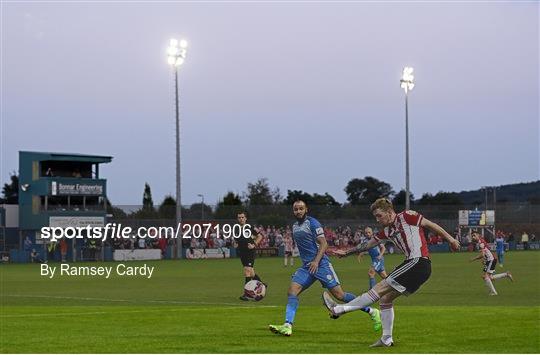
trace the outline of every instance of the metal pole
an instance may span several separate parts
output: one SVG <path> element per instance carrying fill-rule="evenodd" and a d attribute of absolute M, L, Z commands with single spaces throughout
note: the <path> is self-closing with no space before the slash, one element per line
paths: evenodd
<path fill-rule="evenodd" d="M 496 211 L 496 191 L 497 187 L 494 187 L 493 192 L 493 206 L 494 220 L 493 225 L 494 235 L 496 239 L 496 225 L 495 227 L 496 221 L 496 215 L 495 217 Z"/>
<path fill-rule="evenodd" d="M 486 187 L 488 186 L 484 187 L 485 191 L 485 210 L 487 210 L 488 193 L 488 187 Z"/>
<path fill-rule="evenodd" d="M 201 220 L 204 221 L 204 195 L 201 195 L 202 200 L 201 207 Z"/>
<path fill-rule="evenodd" d="M 181 221 L 181 186 L 180 163 L 180 130 L 179 107 L 178 78 L 178 70 L 175 65 L 175 91 L 176 125 L 176 228 L 179 228 Z M 177 246 L 177 258 L 181 258 L 181 251 L 182 245 L 181 241 L 176 240 Z"/>
<path fill-rule="evenodd" d="M 410 195 L 409 174 L 409 143 L 408 122 L 408 92 L 406 89 L 405 102 L 406 134 L 406 197 L 405 202 L 406 204 L 405 209 L 408 210 L 410 209 Z"/>

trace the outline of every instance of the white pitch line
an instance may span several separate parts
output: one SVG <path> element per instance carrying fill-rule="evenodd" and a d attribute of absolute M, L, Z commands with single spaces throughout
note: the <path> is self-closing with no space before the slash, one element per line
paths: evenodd
<path fill-rule="evenodd" d="M 165 309 L 157 310 L 153 309 L 141 310 L 111 311 L 112 312 L 102 311 L 87 312 L 65 313 L 45 313 L 27 314 L 5 315 L 0 315 L 0 319 L 13 318 L 40 317 L 61 317 L 78 316 L 97 315 L 110 314 L 133 313 L 153 313 L 162 312 L 181 311 L 187 308 L 182 308 L 180 309 Z M 222 309 L 242 309 L 255 308 L 250 306 L 227 306 Z M 215 308 L 203 307 L 192 308 L 193 310 L 202 311 L 215 311 Z M 276 307 L 278 306 L 261 306 L 263 308 Z"/>
<path fill-rule="evenodd" d="M 181 301 L 163 300 L 139 300 L 117 299 L 98 298 L 86 297 L 63 296 L 41 295 L 19 295 L 10 294 L 2 296 L 7 297 L 37 298 L 63 299 L 67 299 L 86 301 L 96 301 L 117 302 L 140 303 L 148 303 L 171 304 L 200 305 L 230 306 L 226 308 L 274 308 L 279 307 L 274 305 L 246 306 L 241 306 L 236 303 L 214 302 Z"/>

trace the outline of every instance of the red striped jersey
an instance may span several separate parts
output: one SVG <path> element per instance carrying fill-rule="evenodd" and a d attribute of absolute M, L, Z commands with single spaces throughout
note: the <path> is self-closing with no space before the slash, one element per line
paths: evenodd
<path fill-rule="evenodd" d="M 493 253 L 489 248 L 488 244 L 484 239 L 480 239 L 478 244 L 479 246 L 479 248 L 484 258 L 484 262 L 487 263 L 495 259 L 495 257 Z"/>
<path fill-rule="evenodd" d="M 421 214 L 411 210 L 409 210 L 396 214 L 393 224 L 388 227 L 383 228 L 375 237 L 378 240 L 390 240 L 400 249 L 404 252 L 406 260 L 407 259 L 422 257 L 429 257 L 429 253 L 424 233 L 424 229 L 420 225 L 423 218 Z"/>

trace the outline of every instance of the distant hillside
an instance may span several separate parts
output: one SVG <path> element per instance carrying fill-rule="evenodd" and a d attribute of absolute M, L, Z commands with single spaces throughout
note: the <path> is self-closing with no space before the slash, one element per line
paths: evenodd
<path fill-rule="evenodd" d="M 540 203 L 540 180 L 532 182 L 504 185 L 496 187 L 496 192 L 497 202 L 525 202 Z M 478 190 L 458 192 L 457 194 L 464 204 L 482 204 L 485 200 L 485 189 L 480 189 Z M 492 188 L 488 188 L 488 203 L 492 203 L 493 199 L 493 195 Z"/>

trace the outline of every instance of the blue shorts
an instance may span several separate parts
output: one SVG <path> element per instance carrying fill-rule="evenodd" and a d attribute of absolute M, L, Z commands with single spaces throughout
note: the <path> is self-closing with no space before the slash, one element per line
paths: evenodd
<path fill-rule="evenodd" d="M 379 273 L 385 271 L 384 260 L 384 259 L 379 260 L 377 259 L 372 260 L 372 261 L 371 265 L 376 272 Z"/>
<path fill-rule="evenodd" d="M 292 281 L 301 285 L 304 290 L 308 288 L 317 280 L 318 280 L 324 288 L 331 289 L 340 284 L 339 280 L 333 268 L 331 263 L 324 265 L 319 265 L 318 271 L 314 274 L 310 274 L 308 265 L 297 269 L 295 273 L 292 276 Z"/>

